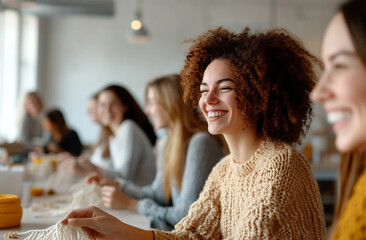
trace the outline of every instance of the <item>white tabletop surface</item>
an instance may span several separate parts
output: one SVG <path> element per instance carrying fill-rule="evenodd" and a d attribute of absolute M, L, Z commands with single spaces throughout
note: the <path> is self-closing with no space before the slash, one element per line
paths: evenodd
<path fill-rule="evenodd" d="M 45 202 L 54 202 L 58 199 L 67 199 L 69 198 L 68 202 L 60 203 L 62 204 L 57 206 L 62 209 L 70 204 L 69 200 L 71 200 L 69 196 L 71 194 L 49 195 L 45 194 L 44 196 L 40 197 L 29 197 L 30 186 L 36 185 L 41 186 L 38 181 L 28 178 L 29 184 L 23 183 L 23 195 L 25 191 L 29 194 L 27 198 L 24 197 L 25 195 L 21 198 L 22 202 L 23 214 L 20 226 L 11 228 L 4 229 L 0 229 L 0 240 L 9 239 L 4 237 L 5 233 L 18 231 L 19 232 L 24 232 L 30 230 L 41 229 L 45 229 L 55 224 L 59 221 L 63 219 L 63 216 L 51 217 L 38 217 L 42 213 L 39 211 L 32 210 L 31 206 L 38 202 L 38 204 Z M 142 215 L 126 210 L 117 210 L 103 209 L 112 215 L 116 217 L 122 221 L 130 225 L 144 229 L 150 229 L 150 222 L 148 218 Z M 7 182 L 7 184 L 0 184 L 0 192 L 7 193 L 8 189 L 5 189 L 5 187 L 12 188 L 16 188 L 13 186 L 9 186 L 13 183 L 8 181 L 5 180 L 0 182 L 1 183 Z M 0 170 L 0 177 L 5 175 Z M 22 237 L 17 238 L 22 240 L 28 236 Z"/>
<path fill-rule="evenodd" d="M 19 231 L 17 232 L 22 232 L 30 230 L 39 229 L 45 229 L 53 225 L 59 221 L 64 218 L 62 216 L 56 217 L 44 217 L 40 218 L 34 217 L 38 213 L 33 211 L 29 207 L 27 208 L 23 208 L 23 215 L 20 226 L 11 228 L 4 229 L 0 229 L 0 239 L 2 240 L 9 239 L 4 237 L 4 233 Z M 142 215 L 126 210 L 109 210 L 103 209 L 112 215 L 116 217 L 122 221 L 130 225 L 145 229 L 150 229 L 150 222 L 148 218 Z M 26 236 L 23 238 L 19 237 L 18 239 L 24 239 Z"/>

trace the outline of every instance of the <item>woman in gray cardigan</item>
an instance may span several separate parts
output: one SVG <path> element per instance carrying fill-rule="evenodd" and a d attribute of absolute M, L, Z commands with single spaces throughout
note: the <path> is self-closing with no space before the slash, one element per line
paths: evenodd
<path fill-rule="evenodd" d="M 89 177 L 89 181 L 97 180 L 102 186 L 102 196 L 104 205 L 110 208 L 129 209 L 150 217 L 152 227 L 167 230 L 172 230 L 175 224 L 187 215 L 189 207 L 198 197 L 211 170 L 215 165 L 225 154 L 224 144 L 218 137 L 208 134 L 206 123 L 198 119 L 189 104 L 183 103 L 181 88 L 179 84 L 180 79 L 179 75 L 170 75 L 155 80 L 149 83 L 146 89 L 146 97 L 147 103 L 146 112 L 152 119 L 156 129 L 167 128 L 167 135 L 160 142 L 157 148 L 157 173 L 152 184 L 144 187 L 140 187 L 129 181 L 120 178 L 116 182 L 94 175 Z"/>

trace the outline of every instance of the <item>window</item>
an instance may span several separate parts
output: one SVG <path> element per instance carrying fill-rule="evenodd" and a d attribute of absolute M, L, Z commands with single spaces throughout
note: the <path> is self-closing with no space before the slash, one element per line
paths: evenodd
<path fill-rule="evenodd" d="M 22 102 L 21 97 L 28 91 L 32 91 L 37 89 L 37 69 L 38 47 L 38 18 L 30 15 L 21 16 L 18 12 L 10 10 L 5 10 L 0 13 L 0 137 L 7 141 L 14 141 L 18 133 L 18 125 Z"/>

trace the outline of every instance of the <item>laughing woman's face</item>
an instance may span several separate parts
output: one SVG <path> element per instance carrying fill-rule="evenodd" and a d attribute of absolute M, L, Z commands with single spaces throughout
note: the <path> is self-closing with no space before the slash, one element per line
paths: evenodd
<path fill-rule="evenodd" d="M 342 14 L 338 13 L 331 21 L 326 31 L 323 43 L 322 56 L 325 66 L 325 70 L 319 82 L 313 91 L 311 96 L 314 101 L 322 103 L 327 114 L 327 118 L 336 136 L 336 146 L 339 151 L 345 152 L 353 150 L 362 145 L 366 145 L 366 67 L 355 50 L 348 27 Z"/>

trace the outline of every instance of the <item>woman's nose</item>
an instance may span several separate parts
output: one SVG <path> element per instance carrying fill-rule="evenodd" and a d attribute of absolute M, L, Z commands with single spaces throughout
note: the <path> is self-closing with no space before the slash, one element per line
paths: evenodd
<path fill-rule="evenodd" d="M 329 78 L 328 74 L 324 73 L 312 91 L 310 97 L 311 95 L 311 99 L 315 102 L 323 102 L 330 98 L 332 95 L 332 93 L 329 88 L 330 87 Z"/>
<path fill-rule="evenodd" d="M 112 105 L 108 105 L 106 108 L 106 112 L 108 113 L 112 112 Z"/>
<path fill-rule="evenodd" d="M 217 92 L 215 91 L 209 91 L 206 95 L 205 100 L 206 104 L 217 104 L 219 101 L 217 94 Z"/>

